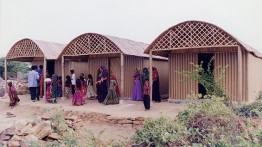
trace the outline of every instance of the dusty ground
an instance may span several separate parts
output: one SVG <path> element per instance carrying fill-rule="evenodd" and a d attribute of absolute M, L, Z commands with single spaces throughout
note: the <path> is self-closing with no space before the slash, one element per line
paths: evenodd
<path fill-rule="evenodd" d="M 41 108 L 53 108 L 55 107 L 62 108 L 66 111 L 94 112 L 108 114 L 112 116 L 125 117 L 136 117 L 140 116 L 145 117 L 158 117 L 162 115 L 167 116 L 173 118 L 177 115 L 179 111 L 183 110 L 185 104 L 178 104 L 166 102 L 154 103 L 150 111 L 144 111 L 144 109 L 142 101 L 121 100 L 119 105 L 112 105 L 106 106 L 97 102 L 97 100 L 88 100 L 85 105 L 81 106 L 72 106 L 71 100 L 59 100 L 57 104 L 46 103 L 44 98 L 37 102 L 32 102 L 29 95 L 19 95 L 20 100 L 19 105 L 13 108 L 12 109 L 8 107 L 9 103 L 9 98 L 0 98 L 0 132 L 6 128 L 11 126 L 21 120 L 33 120 L 37 118 L 34 114 L 34 112 Z M 130 136 L 134 135 L 135 129 L 122 127 L 122 126 L 102 124 L 92 123 L 87 123 L 86 121 L 85 127 L 93 132 L 97 136 L 102 130 L 103 132 L 100 137 L 104 140 L 109 141 L 126 142 Z M 16 117 L 8 118 L 6 114 L 8 112 L 14 113 Z"/>

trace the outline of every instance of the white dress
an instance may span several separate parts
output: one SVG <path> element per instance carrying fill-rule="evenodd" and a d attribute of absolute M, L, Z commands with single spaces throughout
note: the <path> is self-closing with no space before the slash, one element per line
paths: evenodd
<path fill-rule="evenodd" d="M 92 79 L 88 79 L 87 82 L 87 86 L 86 97 L 85 95 L 86 98 L 97 97 L 97 95 L 94 90 L 93 87 L 93 80 Z"/>

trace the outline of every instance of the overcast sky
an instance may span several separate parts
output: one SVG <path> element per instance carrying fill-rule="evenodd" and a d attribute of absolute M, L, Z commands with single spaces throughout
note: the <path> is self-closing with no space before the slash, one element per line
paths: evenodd
<path fill-rule="evenodd" d="M 198 20 L 212 23 L 222 28 L 239 39 L 262 52 L 262 0 L 0 0 L 0 56 L 5 56 L 14 43 L 24 38 L 28 38 L 56 42 L 66 44 L 79 35 L 84 33 L 91 32 L 120 37 L 147 43 L 151 43 L 161 32 L 178 23 L 188 20 Z"/>

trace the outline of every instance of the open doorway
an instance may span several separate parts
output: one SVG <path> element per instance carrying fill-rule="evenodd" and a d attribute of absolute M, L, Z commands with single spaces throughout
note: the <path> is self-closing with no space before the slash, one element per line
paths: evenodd
<path fill-rule="evenodd" d="M 202 64 L 200 63 L 203 62 L 202 66 L 205 71 L 207 71 L 208 67 L 208 64 L 214 55 L 212 54 L 214 53 L 200 53 L 202 54 L 198 54 L 198 64 Z M 206 90 L 203 85 L 199 84 L 198 85 L 198 92 L 203 96 L 207 94 Z M 214 62 L 212 62 L 210 68 L 213 72 L 214 69 Z"/>
<path fill-rule="evenodd" d="M 55 61 L 54 60 L 50 60 L 48 61 L 47 62 L 47 68 L 48 74 L 50 77 L 54 74 L 55 70 Z"/>

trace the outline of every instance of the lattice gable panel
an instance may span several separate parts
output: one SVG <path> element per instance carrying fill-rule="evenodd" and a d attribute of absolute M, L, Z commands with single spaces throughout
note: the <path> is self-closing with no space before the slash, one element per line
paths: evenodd
<path fill-rule="evenodd" d="M 94 34 L 88 34 L 79 37 L 68 46 L 65 50 L 63 54 L 64 55 L 71 55 L 69 56 L 76 55 L 85 55 L 100 54 L 115 53 L 119 53 L 121 52 L 119 48 L 111 41 L 105 37 L 100 35 Z"/>
<path fill-rule="evenodd" d="M 23 57 L 44 57 L 44 55 L 40 48 L 31 40 L 27 39 L 26 40 L 22 40 L 15 44 L 8 53 L 7 55 L 7 59 Z"/>
<path fill-rule="evenodd" d="M 183 23 L 170 29 L 164 34 L 159 38 L 155 42 L 152 47 L 152 50 L 166 50 L 178 48 L 200 47 L 213 47 L 223 46 L 238 45 L 238 42 L 227 33 L 219 28 L 209 24 L 200 22 L 186 22 L 188 23 Z"/>

